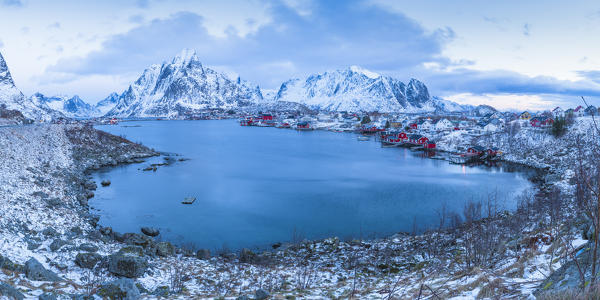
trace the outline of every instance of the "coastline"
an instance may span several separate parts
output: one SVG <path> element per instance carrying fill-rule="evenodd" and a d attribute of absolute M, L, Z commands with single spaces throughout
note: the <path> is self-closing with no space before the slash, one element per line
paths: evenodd
<path fill-rule="evenodd" d="M 238 293 L 250 294 L 255 290 L 265 288 L 261 282 L 272 281 L 269 291 L 282 295 L 325 297 L 339 297 L 359 292 L 349 289 L 359 281 L 367 287 L 359 293 L 365 297 L 381 296 L 380 290 L 391 287 L 401 279 L 407 282 L 397 293 L 407 295 L 412 294 L 422 281 L 416 274 L 439 274 L 440 278 L 452 278 L 463 272 L 454 266 L 442 271 L 431 263 L 431 257 L 439 256 L 449 260 L 456 247 L 454 240 L 458 230 L 462 232 L 470 229 L 458 227 L 454 230 L 431 231 L 415 236 L 399 233 L 383 239 L 343 241 L 333 238 L 315 241 L 296 241 L 283 245 L 278 249 L 258 254 L 245 249 L 239 254 L 221 253 L 208 259 L 186 249 L 172 249 L 172 255 L 162 256 L 156 254 L 156 245 L 163 242 L 153 241 L 141 234 L 120 234 L 106 228 L 94 228 L 98 221 L 84 205 L 94 188 L 87 176 L 81 176 L 101 167 L 134 162 L 139 158 L 157 155 L 157 152 L 131 142 L 120 155 L 107 155 L 104 147 L 111 144 L 86 144 L 90 135 L 75 131 L 74 140 L 83 142 L 70 145 L 69 149 L 75 162 L 73 173 L 58 175 L 74 180 L 67 184 L 65 193 L 80 204 L 67 207 L 66 211 L 79 211 L 85 207 L 86 214 L 78 213 L 89 225 L 79 224 L 83 227 L 81 233 L 70 233 L 67 225 L 59 228 L 59 238 L 69 238 L 72 248 L 60 247 L 55 251 L 45 250 L 58 238 L 41 234 L 36 230 L 16 230 L 17 247 L 7 253 L 6 239 L 0 246 L 0 254 L 14 260 L 17 265 L 24 263 L 28 255 L 36 257 L 51 270 L 77 285 L 85 285 L 78 277 L 86 271 L 73 263 L 75 255 L 79 251 L 75 244 L 93 243 L 100 249 L 96 252 L 106 258 L 128 245 L 141 246 L 151 266 L 135 282 L 140 284 L 139 289 L 155 290 L 169 284 L 171 266 L 184 265 L 190 277 L 208 273 L 208 279 L 186 284 L 182 295 L 208 297 L 223 295 L 222 291 L 215 290 L 213 286 L 228 275 L 231 281 L 235 277 L 243 278 L 248 284 L 242 284 Z M 28 234 L 39 238 L 41 251 L 29 250 L 17 255 L 16 250 L 30 247 L 24 239 Z M 484 223 L 502 222 L 511 216 L 500 213 L 496 218 L 479 220 Z M 85 290 L 71 286 L 55 290 L 59 294 L 81 292 Z M 350 280 L 358 268 L 370 275 L 357 279 L 356 275 Z M 286 283 L 289 287 L 278 290 L 273 286 Z M 12 276 L 24 277 L 17 267 Z M 123 139 L 111 136 L 112 141 L 124 143 Z M 39 292 L 32 288 L 27 295 L 34 296 Z M 154 297 L 150 291 L 145 292 L 143 297 Z M 532 291 L 536 288 L 537 282 L 527 288 Z M 104 276 L 111 278 L 111 273 L 104 271 Z M 234 296 L 231 290 L 224 294 Z M 98 131 L 91 131 L 95 134 L 104 135 Z M 100 282 L 94 288 L 100 289 Z"/>

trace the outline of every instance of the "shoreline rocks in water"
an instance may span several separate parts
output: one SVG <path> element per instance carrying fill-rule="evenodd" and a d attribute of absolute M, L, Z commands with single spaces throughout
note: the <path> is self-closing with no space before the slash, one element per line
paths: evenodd
<path fill-rule="evenodd" d="M 101 183 L 102 186 L 105 187 L 109 186 L 111 183 L 111 181 L 109 180 L 103 180 Z"/>
<path fill-rule="evenodd" d="M 155 237 L 159 235 L 160 233 L 160 231 L 158 229 L 150 227 L 142 227 L 141 230 L 142 233 L 146 235 L 151 237 Z"/>

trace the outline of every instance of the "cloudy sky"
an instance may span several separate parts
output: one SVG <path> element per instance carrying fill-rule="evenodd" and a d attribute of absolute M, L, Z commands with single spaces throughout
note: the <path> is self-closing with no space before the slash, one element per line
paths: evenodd
<path fill-rule="evenodd" d="M 114 91 L 121 92 L 149 65 L 169 60 L 184 48 L 196 49 L 204 65 L 253 82 L 267 89 L 276 89 L 286 79 L 356 65 L 404 80 L 416 78 L 426 82 L 432 94 L 462 103 L 487 104 L 506 109 L 543 109 L 558 105 L 566 106 L 579 104 L 579 96 L 586 96 L 593 104 L 600 105 L 600 2 L 544 0 L 516 1 L 437 0 L 425 1 L 380 0 L 316 1 L 307 0 L 231 1 L 107 0 L 103 1 L 35 0 L 0 0 L 0 51 L 7 61 L 19 88 L 27 95 L 39 91 L 46 94 L 77 94 L 92 104 Z"/>

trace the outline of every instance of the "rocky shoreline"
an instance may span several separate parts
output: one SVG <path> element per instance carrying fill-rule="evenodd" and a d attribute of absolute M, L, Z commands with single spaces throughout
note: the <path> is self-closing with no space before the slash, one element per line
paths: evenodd
<path fill-rule="evenodd" d="M 552 242 L 545 238 L 546 228 L 539 225 L 544 209 L 534 211 L 521 207 L 514 213 L 496 212 L 492 218 L 477 219 L 417 235 L 399 234 L 383 239 L 343 241 L 333 238 L 317 241 L 295 240 L 288 244 L 273 246 L 274 250 L 257 253 L 245 249 L 236 254 L 226 250 L 212 254 L 206 250 L 176 248 L 168 242 L 156 240 L 154 230 L 148 228 L 139 233 L 118 233 L 109 228 L 97 227 L 98 217 L 89 212 L 87 202 L 96 187 L 88 175 L 98 168 L 136 162 L 141 158 L 158 155 L 156 151 L 89 127 L 78 125 L 34 126 L 0 128 L 0 153 L 7 158 L 0 163 L 0 174 L 2 181 L 0 211 L 0 294 L 10 297 L 40 299 L 85 299 L 89 296 L 110 297 L 116 295 L 129 299 L 166 297 L 179 298 L 232 298 L 249 299 L 248 295 L 256 299 L 277 298 L 410 298 L 419 295 L 434 297 L 474 297 L 498 294 L 526 297 L 535 290 L 550 271 L 546 257 Z M 475 235 L 489 246 L 477 261 L 464 253 Z M 544 175 L 536 184 L 542 192 L 550 188 Z M 566 228 L 565 236 L 575 237 L 577 233 L 574 228 Z M 550 268 L 561 266 L 562 260 L 550 264 Z M 486 267 L 468 267 L 468 262 Z M 586 241 L 574 241 L 577 247 Z M 537 203 L 532 195 L 531 205 Z"/>

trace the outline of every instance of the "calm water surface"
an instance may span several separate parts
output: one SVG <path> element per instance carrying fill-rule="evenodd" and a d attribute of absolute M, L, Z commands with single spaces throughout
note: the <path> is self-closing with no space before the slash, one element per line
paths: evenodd
<path fill-rule="evenodd" d="M 155 172 L 141 172 L 142 168 L 154 162 L 162 162 L 162 156 L 141 163 L 103 170 L 94 175 L 97 182 L 106 179 L 113 181 L 109 187 L 99 187 L 90 204 L 101 217 L 100 223 L 121 232 L 139 232 L 140 226 L 153 226 L 159 228 L 164 239 L 201 248 L 218 249 L 225 246 L 231 249 L 265 247 L 273 243 L 290 241 L 294 234 L 311 239 L 335 236 L 342 238 L 375 237 L 412 229 L 415 217 L 421 230 L 437 223 L 436 210 L 445 202 L 449 210 L 460 213 L 468 200 L 481 200 L 497 190 L 502 208 L 513 209 L 516 205 L 514 196 L 531 185 L 523 172 L 509 172 L 506 167 L 468 167 L 452 165 L 445 161 L 422 158 L 418 154 L 402 148 L 383 148 L 375 141 L 357 141 L 355 134 L 319 131 L 307 132 L 272 128 L 242 127 L 232 120 L 221 121 L 146 121 L 122 123 L 116 126 L 102 126 L 98 128 L 146 145 L 160 151 L 177 153 L 190 160 L 161 167 Z M 181 200 L 188 196 L 198 197 L 194 205 L 181 205 Z"/>

